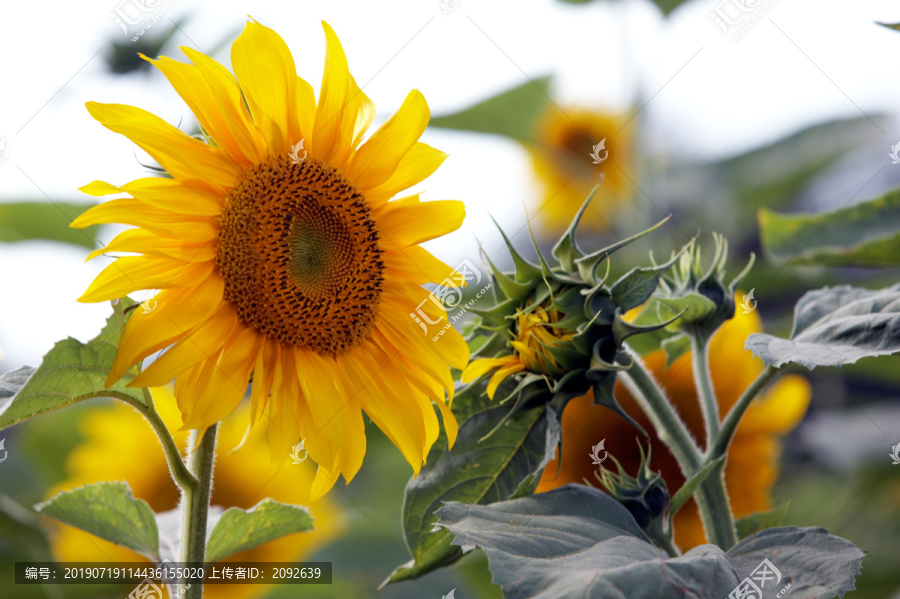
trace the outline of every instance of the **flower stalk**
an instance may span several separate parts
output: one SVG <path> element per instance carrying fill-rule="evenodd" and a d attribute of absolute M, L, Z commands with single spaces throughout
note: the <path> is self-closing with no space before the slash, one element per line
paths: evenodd
<path fill-rule="evenodd" d="M 213 424 L 203 434 L 196 430 L 191 431 L 188 449 L 195 448 L 188 456 L 187 468 L 199 483 L 194 489 L 182 489 L 181 513 L 182 517 L 181 538 L 181 562 L 203 563 L 205 559 L 206 531 L 211 492 L 217 430 L 217 424 Z M 186 584 L 182 579 L 179 583 L 179 595 L 189 599 L 200 599 L 202 595 L 202 583 Z"/>
<path fill-rule="evenodd" d="M 699 397 L 706 428 L 707 449 L 712 448 L 713 440 L 719 436 L 720 419 L 717 400 L 713 386 L 709 368 L 709 359 L 708 344 L 697 334 L 691 334 L 691 341 L 693 357 L 692 364 L 695 384 Z"/>

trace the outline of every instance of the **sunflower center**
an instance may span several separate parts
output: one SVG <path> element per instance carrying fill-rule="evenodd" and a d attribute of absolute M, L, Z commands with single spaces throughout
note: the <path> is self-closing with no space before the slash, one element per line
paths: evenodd
<path fill-rule="evenodd" d="M 260 333 L 287 345 L 303 347 L 321 354 L 336 355 L 362 342 L 373 330 L 380 302 L 384 267 L 377 228 L 364 197 L 335 169 L 311 158 L 295 165 L 285 156 L 278 156 L 245 172 L 244 178 L 228 195 L 220 222 L 217 262 L 225 283 L 225 298 L 234 304 L 242 322 Z"/>

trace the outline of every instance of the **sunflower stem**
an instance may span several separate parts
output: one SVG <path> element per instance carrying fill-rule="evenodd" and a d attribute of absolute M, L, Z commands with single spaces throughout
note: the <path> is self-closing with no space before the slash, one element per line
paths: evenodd
<path fill-rule="evenodd" d="M 136 409 L 150 424 L 161 443 L 171 475 L 181 490 L 188 489 L 196 489 L 198 481 L 188 469 L 183 460 L 173 437 L 155 409 L 152 398 L 148 390 L 143 388 L 146 405 L 126 396 L 119 397 L 124 401 Z"/>
<path fill-rule="evenodd" d="M 629 386 L 641 407 L 653 425 L 659 438 L 670 450 L 678 462 L 686 478 L 689 478 L 703 466 L 703 457 L 683 422 L 662 390 L 636 354 L 632 354 L 634 361 L 633 366 L 624 372 L 624 382 Z M 725 550 L 737 543 L 734 519 L 724 481 L 723 470 L 711 473 L 698 487 L 694 494 L 708 540 Z"/>
<path fill-rule="evenodd" d="M 692 362 L 695 385 L 699 396 L 706 427 L 706 438 L 707 450 L 713 446 L 719 435 L 720 425 L 718 404 L 712 382 L 709 364 L 708 345 L 697 333 L 690 335 L 693 355 Z"/>
<path fill-rule="evenodd" d="M 196 564 L 203 564 L 205 560 L 206 530 L 211 492 L 217 429 L 217 424 L 212 424 L 203 434 L 196 430 L 191 431 L 188 450 L 189 454 L 187 468 L 199 483 L 195 489 L 183 490 L 181 508 L 182 521 L 181 534 L 181 562 L 192 562 Z M 186 584 L 180 580 L 179 593 L 186 599 L 200 599 L 202 595 L 202 583 L 194 583 Z"/>
<path fill-rule="evenodd" d="M 731 409 L 722 422 L 722 426 L 717 439 L 710 447 L 707 452 L 706 461 L 713 461 L 726 453 L 740 421 L 752 402 L 759 393 L 778 373 L 778 369 L 768 365 L 745 391 Z"/>
<path fill-rule="evenodd" d="M 626 385 L 632 388 L 640 406 L 653 425 L 659 438 L 670 450 L 678 462 L 684 474 L 689 477 L 700 467 L 702 455 L 683 422 L 660 387 L 644 366 L 639 356 L 632 352 L 633 367 L 623 372 Z"/>

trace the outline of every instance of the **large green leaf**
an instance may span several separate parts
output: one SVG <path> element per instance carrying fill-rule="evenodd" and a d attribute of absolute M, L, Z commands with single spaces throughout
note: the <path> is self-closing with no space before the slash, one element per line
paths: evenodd
<path fill-rule="evenodd" d="M 823 529 L 789 527 L 765 530 L 740 542 L 726 554 L 714 545 L 702 545 L 677 558 L 669 558 L 646 540 L 627 511 L 609 496 L 594 488 L 573 484 L 530 497 L 483 506 L 449 502 L 438 512 L 439 526 L 453 532 L 455 546 L 477 546 L 487 554 L 494 582 L 501 586 L 505 599 L 606 599 L 613 598 L 644 599 L 721 599 L 729 596 L 748 576 L 761 585 L 766 597 L 775 595 L 789 585 L 790 597 L 805 599 L 837 597 L 854 588 L 854 576 L 859 573 L 863 553 L 848 541 L 832 535 Z M 759 578 L 762 567 L 768 568 L 767 576 Z"/>
<path fill-rule="evenodd" d="M 886 289 L 872 290 L 847 286 L 827 288 L 806 293 L 795 306 L 794 327 L 789 339 L 778 338 L 768 334 L 754 333 L 748 337 L 745 346 L 768 365 L 778 367 L 791 362 L 803 365 L 810 369 L 819 366 L 839 366 L 853 363 L 862 358 L 889 355 L 900 351 L 900 284 Z"/>
<path fill-rule="evenodd" d="M 83 212 L 96 204 L 93 203 L 45 202 L 16 202 L 14 203 L 0 203 L 0 242 L 11 242 L 36 239 L 42 239 L 69 243 L 95 249 L 95 235 L 97 227 L 93 226 L 83 229 L 73 229 L 69 227 L 70 223 Z"/>
<path fill-rule="evenodd" d="M 503 135 L 526 143 L 534 141 L 534 133 L 539 116 L 549 106 L 549 76 L 529 81 L 457 113 L 435 117 L 430 120 L 430 126 Z"/>
<path fill-rule="evenodd" d="M 742 539 L 763 530 L 779 526 L 784 518 L 790 506 L 790 501 L 786 501 L 778 507 L 772 510 L 753 513 L 736 520 L 736 526 L 738 538 Z"/>
<path fill-rule="evenodd" d="M 206 551 L 206 561 L 211 563 L 216 562 L 238 552 L 254 548 L 267 542 L 289 534 L 312 530 L 313 520 L 306 508 L 282 503 L 267 498 L 249 510 L 230 508 L 222 514 L 209 536 Z"/>
<path fill-rule="evenodd" d="M 439 526 L 454 533 L 454 545 L 476 545 L 488 555 L 494 582 L 500 586 L 506 599 L 595 599 L 625 596 L 629 599 L 724 598 L 739 580 L 719 547 L 707 545 L 696 548 L 679 558 L 666 560 L 666 554 L 649 543 L 628 511 L 619 503 L 601 491 L 587 486 L 570 484 L 555 490 L 530 497 L 483 506 L 451 502 L 439 511 Z"/>
<path fill-rule="evenodd" d="M 159 535 L 153 511 L 145 501 L 134 498 L 128 485 L 122 482 L 103 482 L 81 487 L 58 494 L 48 501 L 34 507 L 39 511 L 62 522 L 76 527 L 104 539 L 131 549 L 150 559 L 159 561 Z"/>
<path fill-rule="evenodd" d="M 22 380 L 28 371 L 21 369 L 5 374 L 0 381 L 0 409 L 3 405 L 3 395 L 20 386 L 14 397 L 0 414 L 0 430 L 35 416 L 70 406 L 84 400 L 99 397 L 115 397 L 129 401 L 145 404 L 143 390 L 126 386 L 137 374 L 137 366 L 130 369 L 112 387 L 106 388 L 105 381 L 113 362 L 124 325 L 131 314 L 124 314 L 124 309 L 134 302 L 125 297 L 114 304 L 112 314 L 98 336 L 85 344 L 71 337 L 58 343 L 45 355 L 41 364 L 26 381 Z"/>
<path fill-rule="evenodd" d="M 833 535 L 823 528 L 801 528 L 792 526 L 764 530 L 741 541 L 728 551 L 728 559 L 741 578 L 750 577 L 766 558 L 777 571 L 772 573 L 776 576 L 764 585 L 763 590 L 780 590 L 790 583 L 790 588 L 786 596 L 792 599 L 823 599 L 835 597 L 843 597 L 844 593 L 855 588 L 854 577 L 860 573 L 863 552 L 847 540 Z"/>
<path fill-rule="evenodd" d="M 878 267 L 900 266 L 900 189 L 876 199 L 832 212 L 816 214 L 781 214 L 765 209 L 759 211 L 759 221 L 762 243 L 770 259 L 777 263 L 789 262 L 795 265 L 816 265 Z"/>
<path fill-rule="evenodd" d="M 453 500 L 469 503 L 486 504 L 533 492 L 547 463 L 554 455 L 561 433 L 557 417 L 553 409 L 540 406 L 522 410 L 504 422 L 513 407 L 490 402 L 483 394 L 483 385 L 468 387 L 453 400 L 454 413 L 461 422 L 456 443 L 450 452 L 446 452 L 446 438 L 443 433 L 432 449 L 420 474 L 408 484 L 404 498 L 402 518 L 405 538 L 414 560 L 397 568 L 388 580 L 394 582 L 418 577 L 436 568 L 457 561 L 463 551 L 451 545 L 452 535 L 445 530 L 433 531 L 436 511 L 444 501 Z M 487 439 L 483 438 L 497 428 Z"/>

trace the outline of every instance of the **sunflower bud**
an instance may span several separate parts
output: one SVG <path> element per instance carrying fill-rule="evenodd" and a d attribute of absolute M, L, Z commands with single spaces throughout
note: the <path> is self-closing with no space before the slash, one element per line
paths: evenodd
<path fill-rule="evenodd" d="M 641 449 L 641 462 L 636 479 L 624 471 L 620 463 L 611 456 L 616 465 L 618 473 L 603 469 L 595 475 L 605 491 L 624 506 L 632 515 L 643 530 L 662 530 L 666 525 L 666 515 L 670 499 L 670 495 L 665 483 L 660 474 L 652 471 L 649 466 L 650 459 L 649 452 L 645 459 Z"/>

